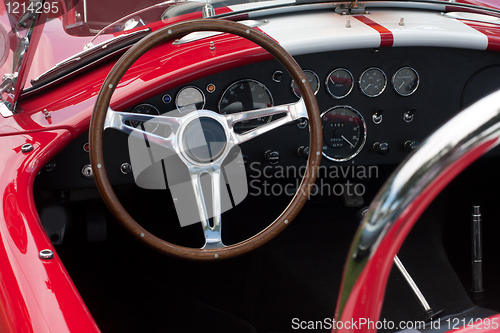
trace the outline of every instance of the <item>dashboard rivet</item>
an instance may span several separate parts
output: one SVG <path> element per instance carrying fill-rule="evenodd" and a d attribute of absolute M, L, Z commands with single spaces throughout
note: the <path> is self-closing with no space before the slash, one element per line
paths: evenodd
<path fill-rule="evenodd" d="M 320 155 L 320 152 L 318 151 L 317 150 L 316 155 Z"/>
<path fill-rule="evenodd" d="M 302 83 L 306 83 L 306 80 L 304 79 L 302 79 Z"/>
<path fill-rule="evenodd" d="M 286 220 L 284 222 L 285 224 L 289 224 L 287 223 L 290 221 Z"/>
<path fill-rule="evenodd" d="M 112 86 L 114 85 L 110 84 L 107 86 L 111 89 L 114 87 Z"/>
<path fill-rule="evenodd" d="M 168 34 L 172 34 L 172 30 L 169 29 L 168 32 Z"/>
<path fill-rule="evenodd" d="M 248 30 L 247 28 L 246 33 L 249 34 L 250 32 L 249 28 Z"/>
<path fill-rule="evenodd" d="M 103 166 L 101 164 L 97 164 L 97 168 L 101 168 Z"/>
<path fill-rule="evenodd" d="M 145 235 L 146 234 L 142 233 L 141 232 L 140 237 L 144 237 Z"/>
<path fill-rule="evenodd" d="M 215 253 L 214 258 L 218 258 L 219 256 L 220 255 L 216 254 Z"/>
<path fill-rule="evenodd" d="M 33 145 L 29 143 L 25 144 L 24 143 L 21 147 L 21 151 L 24 153 L 27 153 L 32 151 L 33 149 Z"/>
<path fill-rule="evenodd" d="M 40 250 L 39 257 L 41 259 L 53 259 L 54 255 L 53 251 L 49 249 L 45 249 L 41 251 Z"/>

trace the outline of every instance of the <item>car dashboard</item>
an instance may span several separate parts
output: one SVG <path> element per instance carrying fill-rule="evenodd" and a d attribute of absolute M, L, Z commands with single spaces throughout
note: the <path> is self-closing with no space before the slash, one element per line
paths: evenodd
<path fill-rule="evenodd" d="M 410 155 L 432 132 L 462 109 L 500 87 L 500 63 L 498 42 L 479 35 L 479 24 L 447 18 L 437 11 L 373 9 L 362 15 L 353 16 L 322 9 L 288 13 L 284 10 L 273 14 L 258 13 L 258 22 L 250 23 L 282 44 L 304 71 L 317 99 L 323 131 L 323 155 L 317 181 L 319 193 L 313 193 L 292 227 L 258 250 L 237 258 L 206 265 L 157 256 L 148 263 L 143 259 L 151 250 L 139 250 L 110 220 L 97 190 L 89 157 L 89 124 L 96 84 L 90 88 L 83 107 L 71 100 L 79 95 L 58 97 L 67 104 L 59 110 L 81 116 L 78 134 L 39 171 L 35 179 L 34 192 L 40 219 L 52 243 L 59 246 L 61 257 L 100 326 L 113 331 L 118 327 L 127 330 L 133 316 L 117 324 L 106 318 L 108 309 L 117 314 L 142 296 L 132 292 L 102 301 L 94 295 L 129 287 L 120 271 L 131 262 L 148 271 L 132 269 L 131 276 L 144 282 L 141 287 L 152 295 L 156 292 L 171 296 L 170 283 L 189 296 L 255 323 L 259 332 L 289 331 L 291 313 L 300 313 L 312 319 L 333 315 L 343 264 L 351 239 L 367 206 L 393 170 Z M 257 56 L 237 40 L 235 50 L 227 51 L 225 36 L 190 36 L 156 47 L 146 59 L 130 70 L 141 79 L 123 81 L 117 92 L 116 111 L 181 117 L 198 109 L 227 114 L 299 102 L 300 97 L 290 75 L 278 61 Z M 309 122 L 304 117 L 240 145 L 250 193 L 240 206 L 223 214 L 225 242 L 236 244 L 263 230 L 288 204 L 309 154 Z M 455 206 L 469 206 L 469 200 L 456 199 L 459 191 L 471 193 L 472 186 L 462 179 L 439 198 L 400 252 L 403 260 L 433 304 L 446 307 L 447 314 L 458 313 L 474 306 L 462 286 L 468 273 L 460 263 L 469 226 L 453 224 L 463 212 Z M 128 135 L 110 128 L 104 132 L 104 158 L 109 180 L 136 220 L 143 219 L 145 228 L 174 243 L 200 248 L 204 241 L 197 225 L 180 228 L 169 191 L 144 191 L 136 186 L 128 148 Z M 382 318 L 419 320 L 420 310 L 407 286 L 393 269 Z M 278 119 L 280 114 L 240 123 L 234 130 L 240 134 Z M 345 186 L 346 181 L 362 185 L 363 193 L 348 194 L 335 192 L 335 183 Z M 85 259 L 90 252 L 104 266 L 110 265 L 103 280 Z M 154 313 L 160 309 L 180 310 L 174 305 L 153 301 L 141 311 Z M 50 220 L 60 213 L 68 220 L 68 231 L 51 227 Z M 285 191 L 266 193 L 266 181 L 279 184 Z M 162 126 L 147 129 L 156 134 L 167 136 Z M 171 317 L 156 313 L 155 320 L 173 322 Z M 133 249 L 128 256 L 122 256 L 123 243 Z M 152 321 L 145 326 L 153 332 L 161 326 Z M 202 61 L 197 63 L 189 56 L 200 51 Z M 30 104 L 36 95 L 36 88 L 26 96 Z M 325 183 L 332 185 L 327 193 L 321 191 Z M 172 49 L 179 59 L 172 61 L 169 54 Z M 148 204 L 159 211 L 143 210 Z M 200 270 L 204 271 L 203 282 L 198 279 Z M 500 155 L 497 149 L 490 152 L 490 156 Z M 493 301 L 493 309 L 499 311 L 500 306 Z M 105 238 L 110 245 L 98 245 Z M 178 51 L 185 43 L 188 51 Z M 216 287 L 207 289 L 205 282 Z"/>
<path fill-rule="evenodd" d="M 322 165 L 325 169 L 345 167 L 392 165 L 400 163 L 434 130 L 463 108 L 500 87 L 496 79 L 500 72 L 497 53 L 493 52 L 451 48 L 421 47 L 404 47 L 400 48 L 375 48 L 344 50 L 295 56 L 313 86 L 320 109 L 323 127 L 323 154 Z M 299 99 L 290 76 L 276 60 L 271 60 L 236 68 L 198 79 L 139 102 L 125 111 L 132 112 L 181 116 L 195 110 L 204 109 L 224 114 L 292 103 L 296 103 Z M 289 167 L 298 168 L 304 165 L 308 155 L 309 134 L 307 119 L 301 119 L 241 145 L 247 173 L 261 174 L 264 169 L 274 173 L 278 170 Z M 44 187 L 58 189 L 93 187 L 93 177 L 85 177 L 85 166 L 89 165 L 88 148 L 88 134 L 84 133 L 71 143 L 54 161 L 59 167 L 41 174 L 37 179 Z M 108 152 L 109 175 L 114 185 L 133 184 L 126 135 L 109 129 L 105 146 Z M 236 130 L 241 133 L 276 119 L 280 115 L 240 123 Z"/>

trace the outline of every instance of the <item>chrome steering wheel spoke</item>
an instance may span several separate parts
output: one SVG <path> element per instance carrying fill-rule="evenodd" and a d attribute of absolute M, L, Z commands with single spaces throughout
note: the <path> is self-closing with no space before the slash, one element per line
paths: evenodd
<path fill-rule="evenodd" d="M 301 98 L 298 102 L 271 107 L 247 111 L 225 115 L 227 124 L 232 134 L 232 139 L 235 144 L 240 144 L 259 136 L 272 130 L 289 123 L 302 118 L 308 118 L 307 110 L 303 99 Z M 285 113 L 285 116 L 243 133 L 239 134 L 234 131 L 234 125 L 242 121 L 256 119 L 256 118 L 272 116 Z"/>
<path fill-rule="evenodd" d="M 110 108 L 108 108 L 104 125 L 104 130 L 108 128 L 116 129 L 125 133 L 139 138 L 143 138 L 172 150 L 175 150 L 177 133 L 183 121 L 183 118 L 170 117 L 162 115 L 153 115 L 115 111 Z M 168 135 L 164 136 L 148 131 L 144 125 L 144 123 L 156 125 L 162 125 L 168 127 Z M 130 122 L 136 122 L 140 123 L 139 126 L 133 126 Z"/>
<path fill-rule="evenodd" d="M 213 165 L 207 168 L 189 167 L 191 182 L 193 188 L 200 220 L 203 229 L 205 240 L 205 245 L 200 249 L 209 249 L 226 247 L 222 242 L 221 233 L 221 169 L 219 165 Z M 202 181 L 201 177 L 206 174 L 210 177 L 210 190 L 208 199 L 205 197 L 202 186 Z M 211 204 L 211 213 L 206 207 Z M 212 226 L 210 223 L 211 216 L 213 221 Z"/>

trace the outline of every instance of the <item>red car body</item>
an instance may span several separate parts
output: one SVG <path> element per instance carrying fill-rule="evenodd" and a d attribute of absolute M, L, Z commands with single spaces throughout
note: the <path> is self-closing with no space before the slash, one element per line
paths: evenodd
<path fill-rule="evenodd" d="M 1 192 L 0 213 L 0 331 L 16 333 L 25 332 L 83 332 L 87 333 L 100 331 L 45 231 L 39 217 L 32 187 L 36 177 L 46 164 L 74 139 L 88 130 L 97 95 L 107 75 L 117 60 L 117 55 L 98 61 L 89 68 L 77 70 L 59 82 L 52 82 L 26 90 L 18 97 L 17 108 L 22 111 L 8 117 L 0 118 L 0 188 Z M 131 67 L 114 94 L 111 107 L 116 110 L 124 110 L 165 91 L 188 83 L 201 77 L 271 59 L 269 54 L 245 39 L 227 34 L 223 34 L 192 42 L 185 48 L 170 42 L 152 49 Z M 367 318 L 378 319 L 384 296 L 386 278 L 392 267 L 392 257 L 399 249 L 415 220 L 379 249 L 380 261 L 374 263 L 353 289 L 354 296 L 346 303 L 342 317 L 336 319 L 347 321 L 351 318 Z M 65 29 L 74 19 L 70 10 L 64 15 L 53 19 L 42 25 L 44 29 L 26 77 L 25 89 L 30 86 L 29 82 L 59 62 L 83 50 L 83 46 L 92 40 L 92 36 L 71 36 Z M 469 26 L 484 35 L 487 40 L 486 50 L 500 53 L 500 25 L 462 19 L 461 24 Z M 358 21 L 380 34 L 380 48 L 393 47 L 395 31 L 367 14 L 351 18 L 351 23 Z M 500 7 L 496 1 L 463 1 L 459 2 L 495 9 L 491 11 L 448 3 L 445 12 L 474 12 L 500 17 Z M 146 24 L 153 32 L 173 23 L 202 18 L 201 12 L 194 12 Z M 498 328 L 488 327 L 483 322 L 482 326 L 461 328 L 456 332 L 470 332 L 480 328 L 482 332 L 497 332 Z M 39 259 L 39 253 L 46 249 L 54 251 L 54 258 L 49 260 Z M 8 30 L 6 5 L 0 2 L 0 13 L 3 17 L 4 28 Z M 249 15 L 238 13 L 238 15 L 224 17 L 233 21 L 248 20 Z M 232 13 L 231 7 L 216 7 L 215 15 Z M 96 42 L 101 42 L 126 32 L 101 35 Z M 349 328 L 338 332 L 371 332 L 376 330 Z M 429 197 L 435 196 L 447 182 L 435 186 Z M 33 150 L 23 153 L 21 146 L 31 143 Z M 428 202 L 415 207 L 415 217 L 426 206 Z M 209 48 L 210 41 L 217 45 L 216 55 Z M 10 58 L 1 69 L 8 73 Z M 276 36 L 270 36 L 281 43 L 278 30 Z M 500 314 L 490 320 L 500 322 Z M 382 279 L 373 279 L 374 275 L 380 275 Z M 284 11 L 284 15 L 292 15 Z"/>

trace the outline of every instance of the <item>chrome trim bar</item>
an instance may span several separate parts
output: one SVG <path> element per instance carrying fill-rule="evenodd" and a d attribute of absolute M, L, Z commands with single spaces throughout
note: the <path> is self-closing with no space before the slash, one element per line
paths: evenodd
<path fill-rule="evenodd" d="M 104 125 L 104 130 L 111 128 L 119 130 L 127 134 L 140 138 L 146 138 L 150 141 L 166 147 L 172 150 L 175 150 L 176 144 L 176 134 L 182 122 L 182 118 L 169 117 L 160 115 L 159 116 L 144 114 L 121 112 L 114 111 L 110 108 L 108 108 Z M 154 124 L 162 124 L 170 127 L 171 133 L 167 138 L 159 135 L 142 130 L 127 123 L 131 121 L 140 122 L 148 122 Z"/>
<path fill-rule="evenodd" d="M 412 290 L 418 301 L 421 305 L 425 312 L 431 310 L 431 308 L 429 304 L 420 290 L 411 276 L 406 269 L 401 261 L 397 255 L 395 256 L 394 257 L 394 262 L 401 273 L 409 285 Z"/>
<path fill-rule="evenodd" d="M 455 116 L 424 141 L 396 170 L 387 181 L 375 198 L 364 217 L 351 247 L 345 267 L 343 281 L 336 313 L 336 320 L 352 319 L 352 316 L 361 317 L 372 320 L 377 320 L 380 313 L 384 291 L 380 292 L 380 286 L 386 285 L 393 259 L 405 239 L 407 234 L 422 212 L 437 194 L 457 175 L 470 164 L 482 155 L 500 143 L 500 90 L 477 102 Z M 362 301 L 374 305 L 365 309 L 354 309 L 354 305 Z"/>
<path fill-rule="evenodd" d="M 233 139 L 235 144 L 240 144 L 281 126 L 302 118 L 308 118 L 307 109 L 303 99 L 301 98 L 298 102 L 294 103 L 281 105 L 268 108 L 259 109 L 231 114 L 225 116 L 228 127 L 230 128 L 233 134 Z M 235 124 L 242 121 L 275 115 L 286 113 L 285 117 L 277 119 L 249 131 L 239 134 L 236 133 L 232 130 Z"/>
<path fill-rule="evenodd" d="M 3 117 L 10 117 L 17 113 L 16 110 L 17 102 L 24 88 L 27 78 L 27 74 L 29 70 L 47 17 L 47 13 L 32 12 L 27 9 L 22 15 L 16 24 L 12 26 L 12 35 L 16 43 L 11 42 L 11 45 L 16 45 L 15 49 L 11 50 L 12 54 L 12 69 L 11 73 L 5 73 L 2 79 L 0 97 L 1 108 L 0 113 Z M 36 9 L 36 4 L 43 3 L 42 0 L 33 0 L 32 2 Z M 20 33 L 24 31 L 24 36 Z"/>
<path fill-rule="evenodd" d="M 220 178 L 221 171 L 219 165 L 215 165 L 210 168 L 210 173 L 206 170 L 198 170 L 195 167 L 189 168 L 192 186 L 195 194 L 197 208 L 198 210 L 205 238 L 205 244 L 201 249 L 220 248 L 225 247 L 222 241 L 221 234 L 221 176 Z M 210 225 L 209 220 L 209 216 L 207 208 L 207 201 L 204 196 L 201 181 L 201 176 L 206 173 L 211 177 L 211 197 L 213 213 L 213 226 Z"/>

